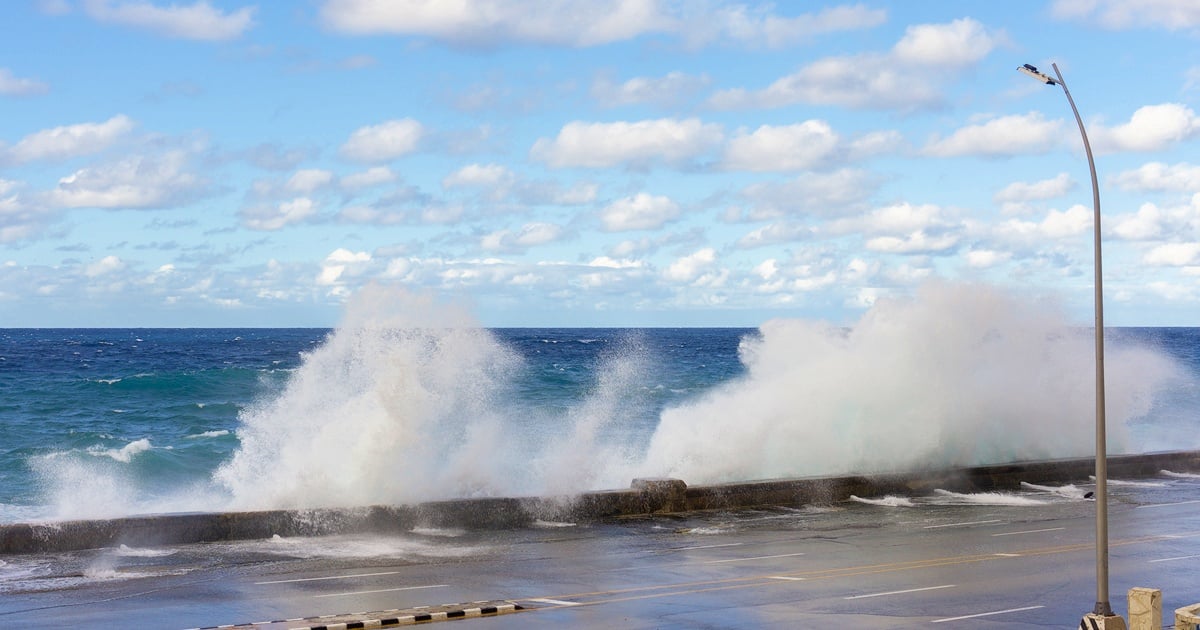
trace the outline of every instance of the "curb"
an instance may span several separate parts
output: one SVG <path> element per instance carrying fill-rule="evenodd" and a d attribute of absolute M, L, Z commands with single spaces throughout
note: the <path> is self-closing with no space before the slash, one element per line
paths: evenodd
<path fill-rule="evenodd" d="M 459 604 L 449 604 L 432 607 L 421 607 L 364 613 L 358 613 L 246 623 L 203 627 L 189 630 L 220 630 L 242 628 L 252 628 L 280 624 L 309 623 L 305 626 L 288 625 L 289 630 L 351 630 L 371 628 L 384 628 L 460 619 L 495 616 L 523 611 L 526 607 L 507 601 L 484 601 Z"/>

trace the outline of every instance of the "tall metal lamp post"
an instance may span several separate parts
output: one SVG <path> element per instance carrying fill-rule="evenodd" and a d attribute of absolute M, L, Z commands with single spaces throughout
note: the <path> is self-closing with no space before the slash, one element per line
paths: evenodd
<path fill-rule="evenodd" d="M 1094 217 L 1094 277 L 1096 404 L 1095 433 L 1096 521 L 1096 603 L 1092 613 L 1084 617 L 1088 624 L 1081 623 L 1081 627 L 1104 628 L 1125 630 L 1124 620 L 1113 613 L 1109 600 L 1108 549 L 1106 424 L 1105 410 L 1104 347 L 1100 201 L 1097 176 L 1093 156 L 1083 122 L 1056 63 L 1051 64 L 1057 78 L 1053 78 L 1041 72 L 1034 66 L 1026 64 L 1016 69 L 1048 85 L 1060 85 L 1076 118 L 1089 164 L 1093 195 Z"/>

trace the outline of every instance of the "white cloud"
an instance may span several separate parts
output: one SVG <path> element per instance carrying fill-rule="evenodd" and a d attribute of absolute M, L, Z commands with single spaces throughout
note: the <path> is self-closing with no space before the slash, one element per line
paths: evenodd
<path fill-rule="evenodd" d="M 737 240 L 736 245 L 739 249 L 750 249 L 759 247 L 783 244 L 810 239 L 815 233 L 814 229 L 806 225 L 783 222 L 777 222 L 756 229 Z"/>
<path fill-rule="evenodd" d="M 172 4 L 167 7 L 160 7 L 146 1 L 85 0 L 84 9 L 87 14 L 98 21 L 142 28 L 167 37 L 208 41 L 230 40 L 240 36 L 253 25 L 254 7 L 245 7 L 226 13 L 203 0 L 189 5 Z"/>
<path fill-rule="evenodd" d="M 853 232 L 861 232 L 869 234 L 880 234 L 901 235 L 921 231 L 940 230 L 950 225 L 943 217 L 941 208 L 932 204 L 913 205 L 907 201 L 874 209 L 861 217 L 840 219 L 830 224 L 828 230 L 835 234 L 843 234 Z"/>
<path fill-rule="evenodd" d="M 188 156 L 179 150 L 161 155 L 131 157 L 118 162 L 80 169 L 71 175 L 60 179 L 56 188 L 46 194 L 46 198 L 51 205 L 58 208 L 161 208 L 174 206 L 193 199 L 201 193 L 206 182 L 196 175 L 187 171 Z"/>
<path fill-rule="evenodd" d="M 977 156 L 988 157 L 997 157 L 1033 153 L 1045 153 L 1061 141 L 1062 133 L 1062 121 L 1046 121 L 1038 111 L 1024 115 L 1012 115 L 995 118 L 984 123 L 962 127 L 945 138 L 933 138 L 923 150 L 924 154 L 939 157 Z"/>
<path fill-rule="evenodd" d="M 553 242 L 559 239 L 563 233 L 563 227 L 554 224 L 542 222 L 533 222 L 523 226 L 519 232 L 513 233 L 508 230 L 501 230 L 484 236 L 481 240 L 481 246 L 485 251 L 518 253 L 532 247 Z"/>
<path fill-rule="evenodd" d="M 296 194 L 309 194 L 321 188 L 328 186 L 333 180 L 333 173 L 327 170 L 315 169 L 304 169 L 298 171 L 291 176 L 284 187 L 289 191 Z"/>
<path fill-rule="evenodd" d="M 922 24 L 908 27 L 904 36 L 893 48 L 893 55 L 897 61 L 927 67 L 966 66 L 973 65 L 987 56 L 1001 40 L 988 32 L 980 22 L 969 18 L 961 18 L 945 24 Z"/>
<path fill-rule="evenodd" d="M 783 126 L 762 125 L 752 133 L 747 133 L 743 130 L 730 140 L 726 148 L 721 168 L 735 171 L 740 170 L 761 172 L 805 170 L 829 161 L 838 146 L 840 139 L 838 135 L 827 122 L 819 120 L 809 120 L 802 123 Z"/>
<path fill-rule="evenodd" d="M 637 195 L 617 200 L 602 210 L 600 215 L 605 231 L 612 232 L 636 230 L 651 230 L 660 228 L 663 224 L 680 216 L 680 207 L 667 196 L 657 196 L 639 192 Z"/>
<path fill-rule="evenodd" d="M 1057 198 L 1063 196 L 1074 187 L 1075 183 L 1067 173 L 1061 173 L 1053 178 L 1030 183 L 1026 182 L 1013 182 L 994 195 L 994 200 L 999 203 L 1016 203 Z"/>
<path fill-rule="evenodd" d="M 273 231 L 291 225 L 307 221 L 315 215 L 317 210 L 316 204 L 312 199 L 305 197 L 298 198 L 271 206 L 259 206 L 243 209 L 240 213 L 243 225 L 249 229 L 265 231 Z"/>
<path fill-rule="evenodd" d="M 1086 232 L 1092 228 L 1093 211 L 1080 205 L 1074 205 L 1066 211 L 1052 210 L 1039 222 L 1011 219 L 996 225 L 993 231 L 999 237 L 1006 240 L 1026 243 L 1042 239 L 1059 239 L 1077 236 Z"/>
<path fill-rule="evenodd" d="M 1191 138 L 1200 132 L 1200 121 L 1192 110 L 1184 105 L 1175 103 L 1142 106 L 1134 112 L 1129 122 L 1112 127 L 1096 126 L 1094 131 L 1088 133 L 1097 152 L 1134 151 L 1142 152 L 1163 150 L 1172 144 Z"/>
<path fill-rule="evenodd" d="M 859 211 L 863 203 L 873 195 L 879 186 L 878 176 L 859 170 L 843 169 L 832 173 L 804 173 L 791 180 L 783 182 L 763 182 L 748 186 L 740 193 L 752 206 L 733 219 L 757 221 L 778 219 L 786 216 L 811 215 L 830 217 L 842 216 Z"/>
<path fill-rule="evenodd" d="M 338 248 L 329 254 L 321 263 L 321 270 L 315 281 L 318 286 L 330 286 L 338 284 L 347 270 L 358 270 L 373 259 L 368 252 L 355 252 L 342 248 Z"/>
<path fill-rule="evenodd" d="M 781 48 L 808 41 L 820 35 L 837 32 L 870 28 L 885 23 L 888 13 L 881 9 L 873 9 L 860 5 L 838 6 L 826 8 L 817 13 L 807 13 L 789 17 L 776 16 L 763 9 L 739 4 L 720 8 L 712 15 L 698 15 L 685 23 L 685 36 L 694 46 L 722 37 L 754 47 Z"/>
<path fill-rule="evenodd" d="M 454 2 L 430 2 L 422 0 L 327 0 L 321 10 L 321 16 L 327 26 L 344 33 L 369 34 L 424 35 L 467 46 L 488 46 L 508 42 L 521 42 L 578 47 L 594 46 L 631 39 L 643 34 L 666 30 L 671 24 L 658 10 L 658 3 L 653 0 L 596 0 L 582 3 L 568 0 L 461 0 Z"/>
<path fill-rule="evenodd" d="M 1160 162 L 1150 162 L 1136 169 L 1122 172 L 1114 177 L 1116 185 L 1127 190 L 1146 191 L 1200 192 L 1200 166 L 1183 163 L 1170 165 Z"/>
<path fill-rule="evenodd" d="M 852 140 L 847 147 L 847 160 L 859 160 L 879 155 L 897 152 L 906 146 L 906 142 L 902 134 L 894 130 L 870 132 Z"/>
<path fill-rule="evenodd" d="M 885 253 L 908 254 L 920 254 L 942 252 L 950 249 L 957 245 L 959 236 L 947 233 L 939 234 L 930 234 L 921 229 L 901 237 L 891 236 L 882 236 L 869 239 L 864 243 L 867 250 Z"/>
<path fill-rule="evenodd" d="M 344 176 L 339 180 L 339 184 L 344 188 L 350 190 L 356 190 L 380 185 L 396 181 L 397 177 L 388 167 L 379 166 L 381 167 L 372 167 L 362 172 L 354 173 Z"/>
<path fill-rule="evenodd" d="M 973 268 L 990 268 L 1006 262 L 1012 258 L 1011 252 L 1004 252 L 988 249 L 975 249 L 966 252 L 965 256 L 967 260 L 967 264 Z"/>
<path fill-rule="evenodd" d="M 966 18 L 947 23 L 915 25 L 908 28 L 904 37 L 886 54 L 873 53 L 821 59 L 805 66 L 793 74 L 780 78 L 764 89 L 752 91 L 739 88 L 717 92 L 708 103 L 719 109 L 778 107 L 800 104 L 841 106 L 859 109 L 909 109 L 930 107 L 942 103 L 941 87 L 948 73 L 960 71 L 982 59 L 1002 41 L 1002 37 L 990 33 L 977 21 Z"/>
<path fill-rule="evenodd" d="M 108 148 L 134 128 L 133 120 L 123 115 L 117 115 L 102 123 L 83 123 L 57 127 L 36 132 L 21 139 L 3 154 L 6 161 L 22 163 L 38 160 L 67 160 L 76 157 L 98 153 Z"/>
<path fill-rule="evenodd" d="M 531 151 L 531 156 L 554 167 L 581 167 L 604 168 L 624 164 L 643 167 L 660 160 L 670 164 L 681 164 L 708 151 L 723 140 L 723 131 L 718 124 L 706 124 L 695 118 L 683 120 L 663 119 L 629 122 L 598 123 L 572 122 L 564 126 L 553 140 L 544 138 L 537 140 Z"/>
<path fill-rule="evenodd" d="M 452 173 L 444 178 L 442 184 L 444 188 L 462 187 L 469 186 L 494 187 L 513 182 L 514 176 L 510 170 L 500 164 L 469 164 Z"/>
<path fill-rule="evenodd" d="M 704 248 L 689 255 L 679 258 L 672 262 L 664 274 L 666 278 L 675 281 L 689 283 L 701 278 L 705 273 L 716 264 L 716 251 L 712 248 Z"/>
<path fill-rule="evenodd" d="M 19 96 L 27 96 L 41 94 L 45 93 L 49 91 L 49 86 L 42 82 L 27 78 L 21 78 L 16 76 L 7 68 L 0 67 L 0 95 Z"/>
<path fill-rule="evenodd" d="M 674 106 L 686 101 L 711 83 L 711 79 L 706 75 L 694 76 L 676 71 L 661 77 L 638 77 L 632 78 L 618 85 L 606 77 L 596 78 L 589 93 L 601 106 L 610 107 L 645 104 L 651 104 L 664 107 Z"/>
<path fill-rule="evenodd" d="M 1189 242 L 1187 243 L 1170 243 L 1157 246 L 1145 254 L 1143 260 L 1146 264 L 1158 266 L 1167 266 L 1180 267 L 1200 264 L 1200 242 Z"/>
<path fill-rule="evenodd" d="M 415 151 L 424 133 L 424 128 L 419 122 L 408 118 L 396 120 L 392 120 L 372 126 L 367 126 L 357 129 L 340 148 L 341 155 L 350 160 L 362 162 L 381 162 L 397 158 Z"/>
<path fill-rule="evenodd" d="M 1143 0 L 1134 3 L 1123 0 L 1055 0 L 1051 7 L 1051 13 L 1055 18 L 1093 22 L 1107 29 L 1120 30 L 1145 27 L 1162 28 L 1172 31 L 1200 27 L 1200 5 L 1193 0 Z"/>
<path fill-rule="evenodd" d="M 1164 231 L 1164 222 L 1167 218 L 1164 212 L 1153 204 L 1148 203 L 1142 205 L 1137 212 L 1131 215 L 1122 215 L 1115 218 L 1111 229 L 1112 233 L 1123 239 L 1137 241 L 1155 239 L 1161 236 Z"/>
<path fill-rule="evenodd" d="M 87 266 L 84 271 L 84 275 L 90 278 L 94 278 L 123 270 L 126 266 L 125 262 L 115 255 L 109 255 Z"/>

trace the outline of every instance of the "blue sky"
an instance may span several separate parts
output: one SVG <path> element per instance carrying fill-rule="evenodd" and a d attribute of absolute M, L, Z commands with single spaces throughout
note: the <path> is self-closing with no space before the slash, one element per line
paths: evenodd
<path fill-rule="evenodd" d="M 1193 0 L 997 2 L 768 3 L 635 0 L 314 0 L 307 2 L 51 0 L 6 4 L 0 44 L 0 326 L 326 326 L 336 324 L 348 297 L 375 282 L 467 304 L 487 326 L 573 326 L 756 325 L 777 316 L 851 323 L 878 299 L 911 294 L 924 281 L 987 282 L 1060 301 L 1073 319 L 1090 323 L 1092 286 L 1091 186 L 1079 134 L 1063 91 L 1016 73 L 1017 65 L 1059 66 L 1083 117 L 1097 158 L 1103 215 L 1106 310 L 1109 325 L 1200 325 L 1200 117 L 1200 5 Z"/>

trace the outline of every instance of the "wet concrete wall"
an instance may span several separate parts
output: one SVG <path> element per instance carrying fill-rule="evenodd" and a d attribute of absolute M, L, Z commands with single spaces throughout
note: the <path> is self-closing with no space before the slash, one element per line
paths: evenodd
<path fill-rule="evenodd" d="M 273 536 L 314 536 L 340 533 L 403 532 L 421 526 L 479 528 L 507 528 L 525 526 L 536 519 L 574 522 L 692 511 L 835 503 L 855 495 L 863 497 L 923 495 L 937 488 L 961 492 L 1019 490 L 1021 481 L 1039 484 L 1082 482 L 1094 473 L 1094 459 L 1082 458 L 891 474 L 837 476 L 754 481 L 693 487 L 678 479 L 636 479 L 629 489 L 591 492 L 569 497 L 533 498 L 491 498 L 438 501 L 408 506 L 376 506 L 340 509 L 279 510 L 251 512 L 162 514 L 112 519 L 0 525 L 0 554 L 65 551 L 129 545 L 139 546 L 269 538 Z M 1200 451 L 1112 456 L 1108 457 L 1108 476 L 1115 478 L 1149 477 L 1164 469 L 1182 472 L 1200 472 Z"/>

